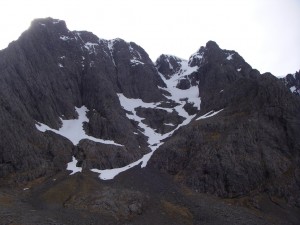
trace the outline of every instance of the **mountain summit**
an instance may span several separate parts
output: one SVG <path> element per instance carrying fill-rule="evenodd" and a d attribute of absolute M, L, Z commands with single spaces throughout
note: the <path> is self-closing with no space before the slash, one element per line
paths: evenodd
<path fill-rule="evenodd" d="M 221 49 L 215 42 L 209 41 L 187 60 L 170 55 L 161 55 L 154 63 L 139 45 L 119 39 L 104 40 L 87 31 L 69 31 L 64 21 L 50 18 L 34 20 L 29 29 L 0 53 L 0 205 L 0 218 L 4 223 L 45 224 L 93 224 L 175 224 L 224 224 L 224 214 L 230 224 L 240 224 L 238 218 L 244 218 L 247 224 L 295 224 L 299 223 L 300 191 L 300 126 L 299 71 L 280 80 L 269 73 L 262 74 L 253 68 L 235 51 Z M 34 217 L 29 213 L 16 214 L 19 208 L 40 209 Z M 210 210 L 214 208 L 224 213 L 217 215 Z M 11 219 L 7 216 L 6 209 L 15 216 Z M 1 199 L 9 199 L 11 206 Z M 281 214 L 290 219 L 283 220 Z M 48 221 L 42 216 L 47 215 Z"/>

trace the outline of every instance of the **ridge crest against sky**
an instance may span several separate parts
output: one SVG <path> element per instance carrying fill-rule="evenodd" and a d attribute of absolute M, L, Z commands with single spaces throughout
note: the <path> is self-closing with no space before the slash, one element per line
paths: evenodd
<path fill-rule="evenodd" d="M 30 25 L 32 19 L 50 17 L 65 20 L 69 30 L 85 30 L 93 32 L 100 38 L 108 39 L 121 38 L 127 41 L 132 41 L 143 47 L 153 61 L 161 54 L 170 54 L 186 59 L 210 40 L 216 41 L 222 49 L 235 50 L 254 68 L 263 73 L 268 71 L 277 76 L 281 76 L 298 71 L 300 67 L 300 0 L 294 0 L 168 0 L 153 0 L 149 1 L 143 0 L 88 0 L 84 1 L 74 0 L 53 0 L 49 1 L 31 0 L 2 0 L 0 4 L 2 11 L 0 15 L 0 26 L 1 30 L 0 49 L 4 49 L 12 41 L 17 39 Z"/>

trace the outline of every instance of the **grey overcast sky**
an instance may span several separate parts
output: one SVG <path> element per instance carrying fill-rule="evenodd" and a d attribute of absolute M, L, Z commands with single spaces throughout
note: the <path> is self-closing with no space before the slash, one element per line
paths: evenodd
<path fill-rule="evenodd" d="M 0 27 L 1 31 L 0 42 L 0 49 L 6 48 L 10 42 L 17 39 L 23 31 L 27 29 L 34 18 L 52 17 L 58 19 L 65 20 L 70 30 L 85 30 L 93 32 L 100 38 L 108 39 L 121 38 L 127 41 L 132 41 L 144 48 L 154 62 L 160 54 L 171 54 L 186 59 L 208 41 L 213 40 L 217 42 L 221 48 L 236 51 L 253 67 L 262 72 L 270 72 L 277 76 L 281 76 L 298 71 L 300 67 L 300 0 L 150 0 L 50 0 L 1 0 Z"/>

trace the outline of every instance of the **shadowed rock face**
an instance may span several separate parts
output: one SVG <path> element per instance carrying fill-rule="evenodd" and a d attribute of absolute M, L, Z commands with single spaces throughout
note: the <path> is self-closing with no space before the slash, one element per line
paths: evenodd
<path fill-rule="evenodd" d="M 163 77 L 169 78 L 173 75 L 180 70 L 181 63 L 183 60 L 174 56 L 162 54 L 156 61 L 156 65 L 158 72 L 159 72 L 165 76 Z"/>
<path fill-rule="evenodd" d="M 58 168 L 65 167 L 74 152 L 69 141 L 61 137 L 57 142 L 55 137 L 51 143 L 47 134 L 39 132 L 35 127 L 36 121 L 44 123 L 53 128 L 58 129 L 61 125 L 60 117 L 64 119 L 72 119 L 76 118 L 75 106 L 79 107 L 83 105 L 94 112 L 88 114 L 90 121 L 85 128 L 88 134 L 99 138 L 111 140 L 125 145 L 125 151 L 118 163 L 111 162 L 105 164 L 123 165 L 139 158 L 148 151 L 146 145 L 145 139 L 141 138 L 137 139 L 133 132 L 137 127 L 127 119 L 116 94 L 122 92 L 131 98 L 139 98 L 146 102 L 160 101 L 164 98 L 157 86 L 164 85 L 146 52 L 140 47 L 133 43 L 127 43 L 120 39 L 111 41 L 101 40 L 90 32 L 72 32 L 68 30 L 64 21 L 48 18 L 33 21 L 30 28 L 22 34 L 20 38 L 0 53 L 0 96 L 1 128 L 2 137 L 0 141 L 0 169 L 1 177 L 13 172 L 42 168 L 41 172 L 36 174 L 38 176 L 48 171 L 47 167 L 51 168 L 56 155 L 51 153 L 56 150 L 61 142 L 70 147 L 61 149 L 61 154 L 65 155 Z M 118 154 L 112 150 L 113 154 Z"/>
<path fill-rule="evenodd" d="M 243 61 L 235 52 L 231 60 L 224 59 L 224 51 L 217 48 L 216 44 L 209 43 L 206 47 L 199 50 L 204 52 L 203 57 L 204 63 L 195 76 L 198 80 L 201 99 L 201 108 L 199 116 L 211 111 L 224 110 L 212 117 L 194 121 L 180 130 L 161 147 L 151 158 L 150 164 L 159 169 L 173 175 L 176 180 L 189 186 L 198 191 L 203 192 L 213 193 L 223 197 L 237 197 L 266 191 L 277 196 L 284 197 L 293 205 L 299 205 L 300 201 L 299 164 L 299 157 L 300 141 L 298 134 L 300 127 L 300 103 L 298 97 L 292 95 L 288 89 L 284 87 L 280 81 L 270 74 L 260 74 Z M 244 72 L 235 70 L 235 65 L 241 68 L 246 68 Z"/>
<path fill-rule="evenodd" d="M 291 92 L 298 96 L 300 95 L 300 71 L 298 71 L 293 74 L 288 74 L 286 77 L 279 79 L 284 82 L 284 83 L 287 87 L 288 88 L 289 88 Z"/>
<path fill-rule="evenodd" d="M 48 177 L 66 169 L 67 164 L 74 155 L 85 173 L 92 168 L 109 169 L 124 166 L 140 158 L 149 151 L 149 145 L 138 120 L 128 119 L 135 117 L 158 134 L 168 134 L 162 144 L 153 155 L 148 164 L 151 170 L 157 168 L 162 172 L 170 175 L 176 181 L 168 180 L 167 186 L 177 182 L 186 185 L 199 192 L 210 193 L 224 197 L 239 197 L 256 195 L 266 193 L 271 196 L 283 197 L 291 205 L 300 207 L 300 141 L 299 137 L 300 125 L 300 101 L 297 95 L 299 87 L 299 72 L 280 80 L 268 73 L 262 75 L 254 69 L 235 51 L 223 50 L 214 42 L 210 41 L 187 60 L 182 60 L 175 56 L 161 55 L 154 64 L 144 50 L 133 42 L 128 43 L 121 39 L 109 40 L 100 39 L 90 32 L 69 31 L 64 21 L 48 18 L 33 21 L 30 28 L 16 41 L 11 43 L 7 49 L 0 51 L 0 179 L 8 178 L 21 183 L 40 177 Z M 106 187 L 101 190 L 91 188 L 93 193 L 79 193 L 61 204 L 67 208 L 85 209 L 92 199 L 91 211 L 107 213 L 106 201 L 110 207 L 108 214 L 115 216 L 119 213 L 126 217 L 141 214 L 147 207 L 149 196 L 143 192 L 148 182 L 154 187 L 154 181 L 146 181 L 140 170 L 138 177 L 143 186 L 135 192 L 129 186 L 121 190 L 121 196 L 118 188 L 112 189 Z M 67 139 L 51 131 L 41 132 L 36 128 L 36 123 L 43 123 L 54 129 L 60 129 L 63 120 L 79 118 L 74 107 L 86 106 L 89 121 L 82 124 L 87 135 L 106 140 L 112 140 L 121 145 L 109 145 L 88 140 L 82 140 L 75 146 Z M 159 203 L 169 214 L 176 215 L 181 212 L 189 221 L 193 221 L 191 212 L 180 203 L 178 207 L 168 200 Z M 186 98 L 174 99 L 168 91 L 170 79 L 178 92 L 192 93 L 194 98 L 201 99 L 200 109 Z M 137 99 L 141 105 L 134 107 L 134 111 L 126 111 L 118 93 L 122 93 L 127 105 L 132 103 L 131 99 Z M 177 129 L 189 117 L 191 122 Z M 79 178 L 78 183 L 86 176 L 84 172 Z M 119 209 L 117 205 L 119 199 L 123 206 Z M 130 185 L 134 186 L 134 179 L 130 179 Z M 158 175 L 157 181 L 161 182 L 163 178 Z"/>

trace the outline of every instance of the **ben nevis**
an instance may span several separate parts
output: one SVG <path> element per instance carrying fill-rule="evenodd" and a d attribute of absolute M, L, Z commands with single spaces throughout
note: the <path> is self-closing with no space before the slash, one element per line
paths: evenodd
<path fill-rule="evenodd" d="M 0 53 L 0 224 L 46 225 L 117 224 L 147 225 L 151 224 L 252 225 L 300 225 L 300 70 L 280 79 L 269 73 L 262 74 L 250 66 L 236 51 L 222 49 L 213 41 L 209 41 L 187 59 L 162 54 L 154 63 L 143 48 L 133 42 L 127 42 L 121 39 L 105 40 L 87 31 L 70 31 L 64 21 L 50 18 L 32 20 L 31 26 L 15 41 Z"/>

